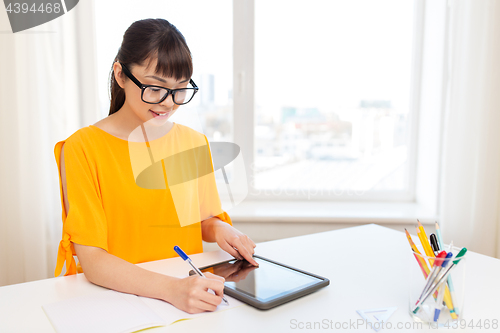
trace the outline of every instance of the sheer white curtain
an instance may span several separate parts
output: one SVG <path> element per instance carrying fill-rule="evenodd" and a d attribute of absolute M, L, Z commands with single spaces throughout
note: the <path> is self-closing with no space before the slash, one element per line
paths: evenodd
<path fill-rule="evenodd" d="M 440 210 L 443 234 L 446 241 L 454 240 L 454 244 L 487 255 L 500 257 L 500 1 L 494 0 L 450 0 L 449 51 L 449 68 L 448 101 L 444 121 L 441 179 Z"/>
<path fill-rule="evenodd" d="M 0 11 L 0 100 L 0 286 L 53 277 L 57 252 L 62 226 L 58 171 L 54 156 L 54 146 L 56 142 L 64 139 L 80 128 L 96 122 L 99 116 L 96 82 L 96 62 L 93 0 L 79 1 L 77 6 L 66 14 L 50 22 L 25 31 L 12 34 L 6 12 Z"/>

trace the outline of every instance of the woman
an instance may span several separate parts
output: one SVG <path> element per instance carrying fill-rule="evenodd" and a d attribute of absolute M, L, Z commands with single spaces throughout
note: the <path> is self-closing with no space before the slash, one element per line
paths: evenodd
<path fill-rule="evenodd" d="M 194 147 L 209 145 L 204 135 L 189 128 L 167 121 L 180 106 L 190 101 L 198 89 L 191 79 L 193 69 L 191 55 L 183 35 L 165 19 L 147 19 L 134 22 L 125 32 L 121 46 L 113 64 L 111 76 L 111 100 L 109 116 L 94 124 L 78 130 L 67 139 L 56 143 L 55 154 L 60 174 L 63 228 L 63 236 L 60 243 L 55 277 L 61 273 L 65 261 L 66 275 L 84 272 L 87 279 L 93 283 L 122 292 L 164 300 L 189 313 L 214 311 L 222 300 L 224 278 L 207 273 L 208 280 L 195 276 L 180 279 L 145 270 L 133 264 L 178 256 L 172 248 L 177 244 L 188 254 L 203 252 L 202 241 L 217 242 L 220 247 L 238 259 L 244 259 L 257 266 L 253 257 L 255 243 L 247 236 L 232 227 L 231 219 L 221 208 L 217 192 L 208 193 L 204 187 L 200 191 L 198 178 L 204 178 L 209 185 L 215 184 L 213 173 L 182 183 L 182 192 L 170 184 L 176 170 L 165 175 L 169 184 L 163 188 L 149 187 L 140 184 L 138 174 L 149 167 L 140 160 L 140 168 L 132 156 L 133 147 L 147 149 L 152 165 L 187 143 Z M 144 134 L 145 141 L 128 140 L 138 133 Z M 183 171 L 192 167 L 181 163 Z M 79 262 L 77 266 L 73 256 L 77 255 Z M 208 165 L 213 168 L 209 154 Z M 216 295 L 209 293 L 208 289 L 214 290 Z M 193 223 L 193 216 L 200 218 Z"/>

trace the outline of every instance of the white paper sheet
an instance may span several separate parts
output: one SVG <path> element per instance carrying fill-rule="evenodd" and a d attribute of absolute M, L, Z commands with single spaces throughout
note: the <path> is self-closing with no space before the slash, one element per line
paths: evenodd
<path fill-rule="evenodd" d="M 121 333 L 132 332 L 143 329 L 168 324 L 143 303 L 141 299 L 135 295 L 117 292 L 112 290 L 107 291 L 99 292 L 89 295 L 73 298 L 58 302 L 42 306 L 46 314 L 57 332 L 62 333 L 70 332 L 77 333 L 86 333 L 90 332 L 97 333 Z"/>
<path fill-rule="evenodd" d="M 112 290 L 108 290 L 89 295 L 73 298 L 42 306 L 51 323 L 58 333 L 127 333 L 158 326 L 169 325 L 181 319 L 189 319 L 209 314 L 214 312 L 206 312 L 195 314 L 190 314 L 179 309 L 165 301 L 123 293 Z M 230 305 L 225 305 L 223 301 L 215 311 L 224 311 L 245 304 L 225 294 Z"/>

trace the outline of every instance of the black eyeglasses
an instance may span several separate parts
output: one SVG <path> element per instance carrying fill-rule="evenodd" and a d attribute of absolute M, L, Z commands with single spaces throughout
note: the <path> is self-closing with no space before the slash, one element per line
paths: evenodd
<path fill-rule="evenodd" d="M 178 105 L 182 105 L 190 102 L 199 89 L 191 78 L 189 82 L 194 88 L 169 89 L 164 87 L 153 85 L 144 85 L 136 78 L 132 74 L 124 64 L 121 64 L 124 72 L 141 90 L 141 98 L 145 103 L 152 104 L 159 104 L 167 98 L 169 94 L 172 94 L 172 98 L 174 103 Z"/>

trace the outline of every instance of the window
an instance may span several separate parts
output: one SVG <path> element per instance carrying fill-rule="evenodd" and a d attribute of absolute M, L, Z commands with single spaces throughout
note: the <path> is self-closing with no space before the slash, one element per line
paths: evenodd
<path fill-rule="evenodd" d="M 408 198 L 410 194 L 410 180 L 409 155 L 411 151 L 410 93 L 413 25 L 413 2 L 396 0 L 312 1 L 307 2 L 291 0 L 271 1 L 255 0 L 255 123 L 254 140 L 255 150 L 253 192 L 255 196 L 288 198 L 347 198 L 352 199 L 392 197 L 396 194 Z"/>
<path fill-rule="evenodd" d="M 416 143 L 415 110 L 411 103 L 413 45 L 414 1 L 388 0 L 312 0 L 307 2 L 294 0 L 225 0 L 180 2 L 171 0 L 146 0 L 141 2 L 125 1 L 101 1 L 95 3 L 97 24 L 99 85 L 103 118 L 109 111 L 108 74 L 126 28 L 135 20 L 152 17 L 163 17 L 178 27 L 185 37 L 193 55 L 194 67 L 193 79 L 200 88 L 200 92 L 190 104 L 182 107 L 172 120 L 185 124 L 206 134 L 210 141 L 234 141 L 242 147 L 249 180 L 249 192 L 252 199 L 307 200 L 412 200 L 414 196 Z M 109 13 L 113 13 L 113 24 L 109 25 Z M 233 177 L 230 165 L 227 176 Z"/>

